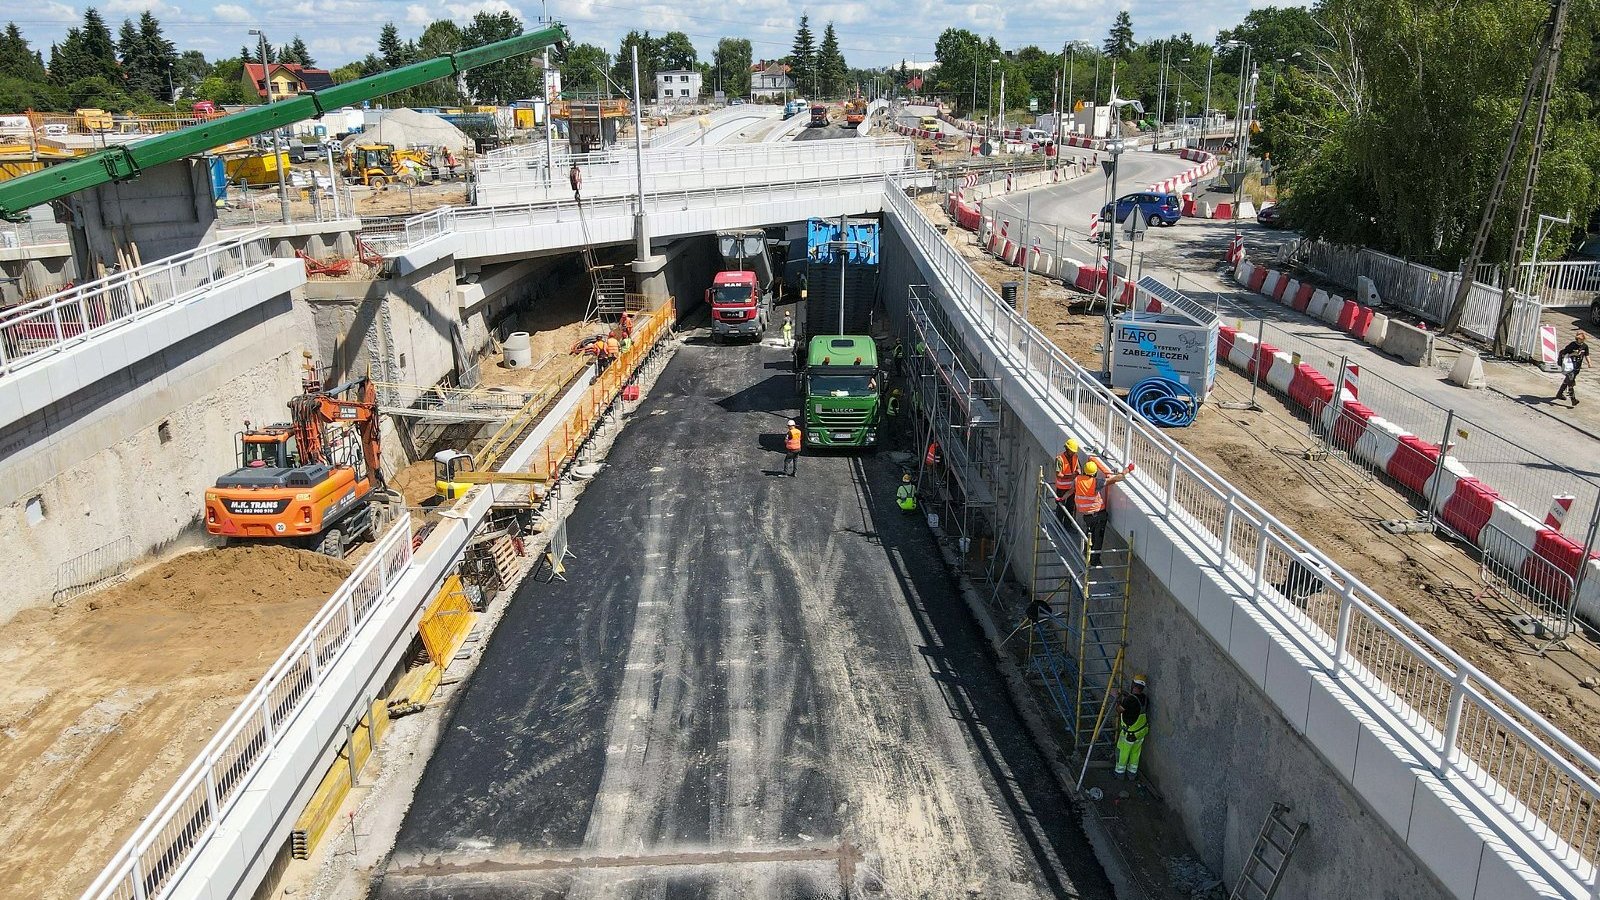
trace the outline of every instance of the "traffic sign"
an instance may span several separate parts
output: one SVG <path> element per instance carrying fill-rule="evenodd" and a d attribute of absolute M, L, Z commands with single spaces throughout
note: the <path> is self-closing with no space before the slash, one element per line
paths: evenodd
<path fill-rule="evenodd" d="M 1124 232 L 1127 238 L 1131 241 L 1141 240 L 1147 231 L 1148 224 L 1139 206 L 1135 203 L 1125 221 Z"/>

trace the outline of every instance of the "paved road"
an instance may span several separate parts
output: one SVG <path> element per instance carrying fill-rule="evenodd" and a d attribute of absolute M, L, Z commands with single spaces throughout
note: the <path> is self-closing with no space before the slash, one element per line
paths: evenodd
<path fill-rule="evenodd" d="M 714 346 L 700 336 L 680 349 L 569 520 L 572 551 L 565 582 L 524 584 L 506 611 L 421 780 L 378 895 L 385 898 L 618 897 L 837 897 L 846 876 L 855 895 L 893 897 L 1110 898 L 1110 889 L 1077 828 L 1078 817 L 1049 777 L 920 518 L 903 518 L 891 501 L 898 470 L 888 456 L 805 456 L 797 480 L 773 476 L 781 465 L 779 427 L 796 409 L 788 352 L 768 346 Z M 847 877 L 830 853 L 844 842 L 863 860 Z"/>
<path fill-rule="evenodd" d="M 1106 203 L 1106 178 L 1087 175 L 1082 178 L 1037 190 L 996 197 L 984 201 L 985 210 L 1009 215 L 1015 223 L 1022 222 L 1031 196 L 1031 216 L 1034 221 L 1068 228 L 1081 236 L 1086 235 L 1091 216 Z M 1144 152 L 1130 152 L 1121 155 L 1117 191 L 1122 195 L 1142 190 L 1155 182 L 1186 171 L 1193 163 L 1173 155 Z"/>
<path fill-rule="evenodd" d="M 826 127 L 805 127 L 792 139 L 797 142 L 806 141 L 850 139 L 858 137 L 856 129 L 852 127 L 848 128 L 837 123 L 833 123 Z M 809 112 L 801 114 L 809 117 Z"/>

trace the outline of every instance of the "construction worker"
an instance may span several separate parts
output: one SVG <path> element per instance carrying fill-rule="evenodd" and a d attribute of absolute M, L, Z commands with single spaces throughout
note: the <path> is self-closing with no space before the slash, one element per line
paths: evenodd
<path fill-rule="evenodd" d="M 621 340 L 619 346 L 621 353 L 625 354 L 633 347 L 633 341 L 631 336 L 625 335 Z"/>
<path fill-rule="evenodd" d="M 895 375 L 900 378 L 905 376 L 905 350 L 902 342 L 897 340 L 894 346 L 892 359 Z"/>
<path fill-rule="evenodd" d="M 1106 492 L 1109 487 L 1125 479 L 1126 475 L 1134 469 L 1132 463 L 1124 472 L 1108 474 L 1102 471 L 1100 463 L 1092 459 L 1083 464 L 1073 483 L 1074 505 L 1090 543 L 1091 564 L 1096 564 L 1095 559 L 1102 548 L 1109 515 L 1106 500 Z"/>
<path fill-rule="evenodd" d="M 574 162 L 569 171 L 569 181 L 574 194 L 575 200 L 581 202 L 582 173 L 577 163 Z"/>
<path fill-rule="evenodd" d="M 1575 394 L 1576 381 L 1581 370 L 1586 363 L 1589 353 L 1586 333 L 1580 330 L 1571 342 L 1562 349 L 1558 355 L 1558 365 L 1564 374 L 1563 380 L 1556 396 L 1557 401 L 1565 396 L 1570 401 L 1573 408 L 1579 404 Z"/>
<path fill-rule="evenodd" d="M 1082 464 L 1090 458 L 1082 450 L 1081 445 L 1076 438 L 1068 438 L 1064 443 L 1064 449 L 1056 458 L 1056 468 L 1054 487 L 1057 502 L 1063 504 L 1067 503 L 1073 492 L 1073 481 L 1080 471 Z"/>
<path fill-rule="evenodd" d="M 795 420 L 791 419 L 787 421 L 787 429 L 785 439 L 785 446 L 784 474 L 790 477 L 796 477 L 797 462 L 802 446 L 802 432 L 798 427 Z"/>
<path fill-rule="evenodd" d="M 1149 706 L 1146 694 L 1146 677 L 1142 674 L 1136 674 L 1132 681 L 1131 691 L 1120 694 L 1118 702 L 1119 725 L 1117 744 L 1118 755 L 1114 776 L 1119 779 L 1126 777 L 1131 781 L 1136 778 L 1142 751 L 1142 746 L 1149 729 L 1148 718 Z"/>
<path fill-rule="evenodd" d="M 619 329 L 624 338 L 631 337 L 634 325 L 633 319 L 630 313 L 623 311 L 619 320 Z"/>
<path fill-rule="evenodd" d="M 793 348 L 794 344 L 793 335 L 793 325 L 790 312 L 785 311 L 782 327 L 782 337 L 785 348 Z"/>
<path fill-rule="evenodd" d="M 896 502 L 902 512 L 908 515 L 917 511 L 917 496 L 916 487 L 912 482 L 912 476 L 908 473 L 904 473 L 896 492 Z"/>
<path fill-rule="evenodd" d="M 891 390 L 886 402 L 886 414 L 892 418 L 897 418 L 900 413 L 902 397 L 902 391 L 900 387 L 896 387 Z"/>
<path fill-rule="evenodd" d="M 619 357 L 621 352 L 621 342 L 615 334 L 607 335 L 606 342 L 606 351 L 610 358 L 615 359 Z"/>
<path fill-rule="evenodd" d="M 808 295 L 808 276 L 806 273 L 802 273 L 800 283 L 800 299 L 805 300 Z"/>

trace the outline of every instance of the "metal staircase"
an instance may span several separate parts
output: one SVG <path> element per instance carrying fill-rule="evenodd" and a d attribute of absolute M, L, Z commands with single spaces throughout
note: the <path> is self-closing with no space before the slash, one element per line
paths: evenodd
<path fill-rule="evenodd" d="M 1271 900 L 1275 895 L 1289 860 L 1309 826 L 1305 821 L 1291 827 L 1285 818 L 1290 809 L 1288 805 L 1275 802 L 1266 819 L 1257 840 L 1230 895 L 1230 900 Z"/>

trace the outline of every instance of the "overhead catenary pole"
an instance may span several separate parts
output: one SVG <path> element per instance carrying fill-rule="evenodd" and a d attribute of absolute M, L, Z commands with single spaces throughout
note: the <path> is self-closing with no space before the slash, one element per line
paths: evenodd
<path fill-rule="evenodd" d="M 281 140 L 281 127 L 274 127 L 272 132 L 273 136 L 274 166 L 277 175 L 278 191 L 280 205 L 281 219 L 284 224 L 289 224 L 291 220 L 288 196 L 283 163 L 283 150 Z M 268 45 L 264 30 L 251 28 L 251 33 L 259 37 L 260 55 L 263 72 L 263 82 L 267 99 L 267 103 L 270 107 L 275 101 L 268 57 Z"/>
<path fill-rule="evenodd" d="M 1477 232 L 1470 250 L 1463 262 L 1454 298 L 1441 326 L 1442 333 L 1450 334 L 1459 326 L 1478 265 L 1486 248 L 1502 198 L 1512 163 L 1517 153 L 1536 90 L 1553 76 L 1566 16 L 1566 0 L 1551 0 L 1551 11 L 1543 27 L 1541 43 L 1531 70 L 1517 114 L 1514 118 L 1510 137 L 1481 215 Z M 1529 179 L 1536 178 L 1537 148 L 1530 160 Z M 1509 299 L 1502 297 L 1503 310 Z M 1510 283 L 1512 273 L 1508 271 L 1506 281 Z"/>
<path fill-rule="evenodd" d="M 1025 217 L 1021 236 L 1023 244 L 1023 266 L 1024 270 L 1022 288 L 1021 312 L 1023 319 L 1027 320 L 1029 305 L 1029 292 L 1031 268 L 1031 246 L 1030 241 L 1032 192 L 1028 192 L 1025 207 Z"/>
<path fill-rule="evenodd" d="M 638 61 L 637 41 L 631 48 L 631 57 L 633 84 L 633 115 L 636 140 L 636 182 L 638 205 L 635 220 L 636 258 L 642 260 L 648 259 L 651 255 L 650 238 L 648 233 L 645 212 L 643 169 L 643 142 L 640 81 Z"/>
<path fill-rule="evenodd" d="M 545 124 L 545 139 L 547 182 L 549 190 L 554 190 L 553 124 L 550 70 L 549 52 L 547 48 L 542 51 L 542 70 L 543 82 L 542 87 Z"/>

